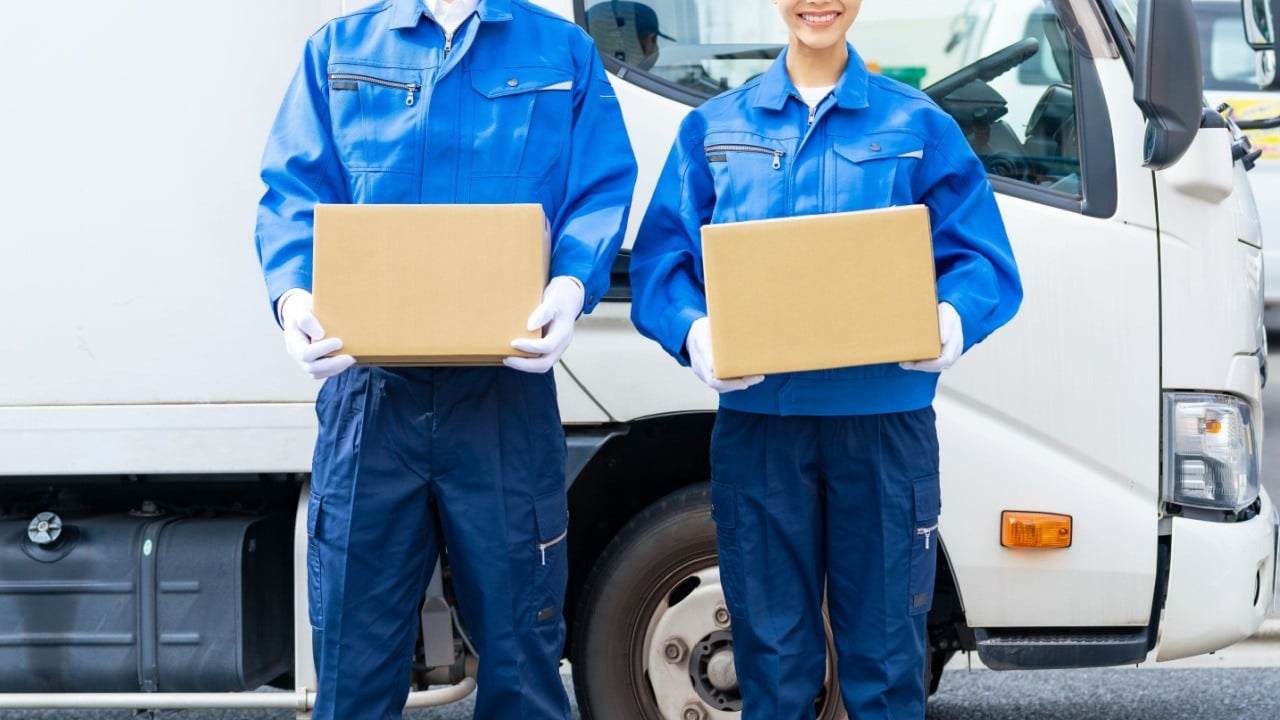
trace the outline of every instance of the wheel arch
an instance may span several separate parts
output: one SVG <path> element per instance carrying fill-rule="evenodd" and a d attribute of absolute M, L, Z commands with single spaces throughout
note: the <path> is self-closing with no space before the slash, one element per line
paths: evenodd
<path fill-rule="evenodd" d="M 935 574 L 934 598 L 927 620 L 930 647 L 932 651 L 943 653 L 948 657 L 955 652 L 962 650 L 969 651 L 977 649 L 972 630 L 968 627 L 964 610 L 963 598 L 952 566 L 945 538 L 940 533 Z"/>
<path fill-rule="evenodd" d="M 569 498 L 570 524 L 569 533 L 569 579 L 564 606 L 569 635 L 566 639 L 565 652 L 569 653 L 580 597 L 589 574 L 609 542 L 632 519 L 656 501 L 681 488 L 710 480 L 709 445 L 715 414 L 707 412 L 656 416 L 621 425 L 575 431 L 570 427 Z M 941 537 L 937 563 L 934 603 L 928 618 L 930 645 L 934 650 L 949 653 L 976 649 L 976 642 L 966 622 L 962 597 L 949 557 L 945 537 Z"/>
<path fill-rule="evenodd" d="M 709 444 L 715 413 L 681 413 L 647 418 L 611 428 L 606 432 L 575 433 L 570 427 L 570 473 L 576 466 L 582 468 L 567 478 L 570 516 L 569 541 L 569 579 L 564 608 L 568 627 L 572 633 L 578 601 L 588 575 L 606 546 L 628 522 L 655 501 L 683 487 L 708 481 L 710 477 Z M 575 457 L 575 437 L 583 437 L 585 442 L 579 442 Z M 566 651 L 572 642 L 571 637 L 566 640 Z"/>

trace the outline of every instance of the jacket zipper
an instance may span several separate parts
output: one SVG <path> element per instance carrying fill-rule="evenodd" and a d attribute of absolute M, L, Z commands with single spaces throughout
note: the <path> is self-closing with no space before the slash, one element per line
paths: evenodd
<path fill-rule="evenodd" d="M 914 534 L 924 536 L 925 542 L 924 547 L 925 551 L 929 549 L 930 537 L 938 528 L 938 524 L 936 523 L 931 526 L 923 528 L 917 528 Z"/>
<path fill-rule="evenodd" d="M 414 105 L 416 93 L 421 89 L 420 85 L 413 83 L 403 83 L 386 80 L 366 75 L 346 73 L 332 73 L 327 77 L 331 80 L 344 80 L 361 81 L 389 88 L 400 89 L 407 91 L 406 105 L 410 106 Z"/>
<path fill-rule="evenodd" d="M 812 126 L 815 120 L 816 113 L 819 107 L 816 104 L 809 107 L 808 121 L 808 125 Z"/>
<path fill-rule="evenodd" d="M 451 50 L 453 42 L 453 37 L 454 33 L 452 31 L 448 31 L 444 33 L 445 38 L 444 53 L 445 58 L 447 58 Z"/>
<path fill-rule="evenodd" d="M 776 170 L 781 169 L 781 158 L 786 154 L 782 151 L 755 146 L 739 144 L 721 144 L 706 147 L 705 152 L 710 153 L 716 151 L 727 151 L 750 152 L 754 153 L 772 155 L 773 159 L 772 168 Z"/>
<path fill-rule="evenodd" d="M 546 564 L 546 550 L 562 542 L 566 539 L 568 530 L 567 529 L 557 537 L 545 542 L 538 544 L 538 548 L 541 554 L 541 564 L 545 566 Z"/>

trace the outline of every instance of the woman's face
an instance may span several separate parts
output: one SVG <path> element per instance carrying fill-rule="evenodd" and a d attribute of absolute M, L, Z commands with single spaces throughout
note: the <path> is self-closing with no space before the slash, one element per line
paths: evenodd
<path fill-rule="evenodd" d="M 836 46 L 844 47 L 846 36 L 860 9 L 861 0 L 774 0 L 777 7 L 795 42 L 812 50 L 826 50 Z"/>

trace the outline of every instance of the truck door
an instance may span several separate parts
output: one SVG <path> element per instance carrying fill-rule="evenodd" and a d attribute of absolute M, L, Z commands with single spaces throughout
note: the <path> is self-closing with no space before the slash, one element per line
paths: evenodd
<path fill-rule="evenodd" d="M 1027 1 L 993 3 L 983 54 L 1032 38 L 1038 51 L 1001 80 L 1016 79 L 1020 90 L 1006 98 L 997 93 L 978 106 L 963 104 L 961 92 L 941 101 L 968 130 L 974 148 L 987 163 L 1023 277 L 1027 297 L 1017 318 L 989 341 L 972 349 L 943 379 L 936 404 L 942 447 L 943 506 L 942 533 L 970 627 L 991 628 L 1109 626 L 1145 626 L 1150 622 L 1156 566 L 1160 401 L 1160 296 L 1156 217 L 1151 174 L 1141 166 L 1143 119 L 1133 101 L 1132 74 L 1108 37 L 1114 31 L 1094 5 Z M 1004 510 L 1062 513 L 1075 519 L 1071 548 L 1038 552 L 1001 547 L 998 527 Z"/>

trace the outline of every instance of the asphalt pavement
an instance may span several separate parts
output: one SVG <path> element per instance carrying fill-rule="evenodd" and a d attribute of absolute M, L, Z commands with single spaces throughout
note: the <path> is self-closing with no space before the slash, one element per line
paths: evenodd
<path fill-rule="evenodd" d="M 1280 716 L 1280 668 L 1267 668 L 1195 669 L 1157 669 L 1138 671 L 1107 669 L 998 672 L 987 670 L 945 672 L 939 692 L 930 701 L 927 720 L 1023 720 L 1038 719 L 1143 720 L 1273 720 Z"/>
<path fill-rule="evenodd" d="M 1280 716 L 1280 667 L 1226 668 L 1188 667 L 1171 669 L 1102 669 L 1001 672 L 984 669 L 947 669 L 938 693 L 930 700 L 926 720 L 1272 720 Z M 295 720 L 290 711 L 239 711 L 157 711 L 155 720 Z M 2 720 L 131 720 L 136 717 L 131 711 L 69 712 L 27 711 L 0 713 Z M 470 720 L 473 704 L 470 699 L 448 707 L 408 711 L 405 720 Z M 575 708 L 572 720 L 581 720 Z"/>

